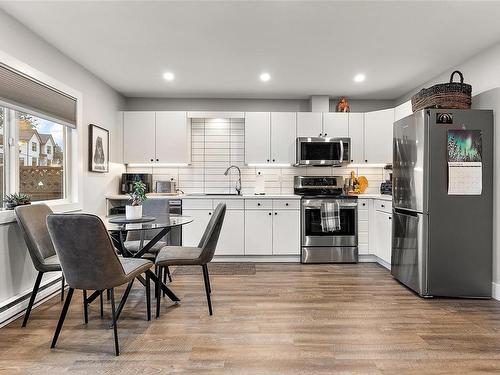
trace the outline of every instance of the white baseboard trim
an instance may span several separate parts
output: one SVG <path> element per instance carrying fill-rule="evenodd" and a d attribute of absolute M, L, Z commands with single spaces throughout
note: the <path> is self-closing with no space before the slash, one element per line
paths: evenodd
<path fill-rule="evenodd" d="M 4 302 L 0 308 L 0 328 L 8 324 L 20 316 L 24 314 L 29 302 L 30 291 L 14 297 L 18 302 L 12 305 L 12 298 L 8 301 Z M 48 280 L 43 284 L 41 285 L 34 304 L 31 315 L 35 313 L 35 308 L 61 291 L 60 275 Z M 2 309 L 4 307 L 11 304 L 10 307 Z"/>
<path fill-rule="evenodd" d="M 500 284 L 493 282 L 492 283 L 492 298 L 496 300 L 500 301 Z"/>
<path fill-rule="evenodd" d="M 289 256 L 273 255 L 271 256 L 216 256 L 213 258 L 213 262 L 239 262 L 244 263 L 244 262 L 267 263 L 300 263 L 300 255 L 294 256 L 293 255 Z"/>

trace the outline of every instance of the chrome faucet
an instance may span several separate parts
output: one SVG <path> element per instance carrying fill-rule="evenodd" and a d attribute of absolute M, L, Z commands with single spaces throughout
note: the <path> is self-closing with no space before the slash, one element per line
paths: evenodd
<path fill-rule="evenodd" d="M 242 187 L 241 182 L 241 171 L 239 167 L 235 165 L 232 165 L 228 167 L 224 173 L 225 176 L 227 176 L 230 170 L 233 168 L 237 169 L 238 173 L 238 179 L 236 183 L 235 189 L 236 189 L 238 195 L 241 195 L 241 191 Z"/>

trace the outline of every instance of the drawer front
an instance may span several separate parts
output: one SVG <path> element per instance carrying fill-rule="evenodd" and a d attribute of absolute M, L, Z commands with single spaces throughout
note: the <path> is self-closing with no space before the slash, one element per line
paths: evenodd
<path fill-rule="evenodd" d="M 185 209 L 212 209 L 212 199 L 182 199 L 182 208 Z"/>
<path fill-rule="evenodd" d="M 292 209 L 296 210 L 300 209 L 300 200 L 288 200 L 276 199 L 278 200 L 273 200 L 273 209 Z"/>
<path fill-rule="evenodd" d="M 226 209 L 229 210 L 243 210 L 244 208 L 244 203 L 243 199 L 214 199 L 213 202 L 213 208 L 215 209 L 219 203 L 225 203 L 226 205 Z"/>
<path fill-rule="evenodd" d="M 271 210 L 272 208 L 272 200 L 270 199 L 245 199 L 245 209 L 262 209 Z"/>
<path fill-rule="evenodd" d="M 375 204 L 375 209 L 379 211 L 390 213 L 392 212 L 392 203 L 391 201 L 377 200 L 376 200 L 374 204 Z"/>
<path fill-rule="evenodd" d="M 368 200 L 364 200 L 358 199 L 358 211 L 364 211 L 369 209 L 369 204 Z"/>

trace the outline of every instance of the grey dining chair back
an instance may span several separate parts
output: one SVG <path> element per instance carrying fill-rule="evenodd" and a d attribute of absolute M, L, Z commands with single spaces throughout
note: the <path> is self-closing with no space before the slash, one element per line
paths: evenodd
<path fill-rule="evenodd" d="M 46 223 L 46 217 L 54 212 L 45 204 L 37 204 L 35 205 L 31 205 L 19 206 L 15 208 L 16 218 L 19 225 L 22 230 L 29 253 L 35 267 L 39 271 L 46 272 L 47 270 L 46 260 L 56 255 L 56 253 L 49 234 Z"/>
<path fill-rule="evenodd" d="M 226 209 L 226 205 L 223 203 L 219 203 L 216 208 L 206 228 L 198 246 L 202 251 L 200 255 L 200 264 L 209 263 L 212 259 L 214 255 L 224 220 Z"/>
<path fill-rule="evenodd" d="M 142 203 L 144 216 L 151 216 L 161 220 L 163 218 L 168 218 L 169 214 L 169 199 L 158 199 L 150 198 Z M 154 238 L 162 229 L 153 229 L 146 231 L 129 231 L 127 234 L 126 241 L 150 240 Z M 167 236 L 162 239 L 165 241 Z M 143 236 L 141 239 L 141 235 Z"/>
<path fill-rule="evenodd" d="M 111 240 L 103 222 L 99 217 L 89 214 L 52 214 L 47 217 L 47 225 L 69 287 L 75 289 L 100 290 L 113 288 L 124 283 L 125 272 L 115 251 Z"/>
<path fill-rule="evenodd" d="M 43 274 L 46 272 L 52 272 L 61 271 L 61 267 L 48 231 L 46 223 L 46 217 L 53 212 L 46 204 L 29 205 L 19 206 L 15 208 L 16 218 L 18 224 L 23 234 L 28 251 L 34 266 L 38 273 L 30 298 L 23 322 L 21 327 L 26 327 L 34 303 L 39 289 Z M 64 289 L 65 285 L 64 276 L 62 276 L 61 297 L 62 301 L 64 298 Z"/>
<path fill-rule="evenodd" d="M 99 217 L 89 214 L 52 214 L 47 217 L 47 227 L 69 286 L 68 295 L 62 310 L 56 329 L 52 343 L 51 348 L 55 347 L 59 335 L 66 316 L 73 293 L 75 289 L 94 290 L 101 293 L 106 288 L 110 294 L 112 317 L 112 325 L 114 330 L 115 346 L 116 355 L 119 355 L 117 327 L 117 317 L 120 313 L 121 307 L 116 312 L 115 305 L 114 288 L 127 283 L 131 288 L 133 280 L 142 273 L 146 273 L 146 297 L 148 321 L 150 317 L 150 313 L 149 270 L 153 263 L 147 260 L 138 258 L 118 258 L 109 235 L 103 222 Z M 120 304 L 122 308 L 126 299 L 125 295 Z"/>

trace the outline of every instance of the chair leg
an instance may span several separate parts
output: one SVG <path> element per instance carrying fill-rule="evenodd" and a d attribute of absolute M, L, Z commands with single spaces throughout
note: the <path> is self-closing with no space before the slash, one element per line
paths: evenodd
<path fill-rule="evenodd" d="M 88 324 L 88 311 L 87 294 L 87 290 L 83 290 L 83 298 L 84 316 L 84 320 L 85 324 Z"/>
<path fill-rule="evenodd" d="M 119 346 L 118 339 L 117 324 L 116 315 L 115 304 L 114 291 L 113 287 L 110 291 L 111 306 L 112 314 L 112 322 L 114 334 L 115 348 L 115 352 L 116 356 L 119 356 Z"/>
<path fill-rule="evenodd" d="M 156 291 L 157 289 L 156 297 L 157 301 L 156 302 L 156 318 L 159 318 L 160 314 L 160 309 L 161 297 L 162 293 L 160 283 L 161 283 L 161 279 L 162 267 L 158 267 L 158 270 L 156 284 Z"/>
<path fill-rule="evenodd" d="M 166 273 L 167 267 L 162 267 L 162 274 L 163 272 L 162 276 L 163 282 L 165 285 L 167 281 L 167 271 Z M 166 296 L 165 291 L 162 292 L 162 293 L 163 298 L 164 297 Z"/>
<path fill-rule="evenodd" d="M 103 292 L 101 289 L 100 294 L 100 316 L 102 319 L 104 315 L 104 311 L 103 304 L 104 306 L 103 296 Z"/>
<path fill-rule="evenodd" d="M 170 274 L 169 266 L 166 266 L 166 273 L 168 277 L 169 282 L 172 282 L 171 272 Z"/>
<path fill-rule="evenodd" d="M 211 294 L 212 290 L 211 287 L 211 283 L 209 278 L 208 265 L 204 265 L 205 271 L 206 269 L 207 280 L 209 293 Z"/>
<path fill-rule="evenodd" d="M 36 279 L 30 298 L 28 306 L 25 315 L 22 325 L 22 327 L 26 327 L 32 308 L 40 285 L 43 274 L 42 272 L 39 272 Z"/>
<path fill-rule="evenodd" d="M 147 314 L 147 320 L 150 321 L 151 319 L 151 305 L 150 286 L 150 276 L 148 272 L 145 273 L 146 278 L 146 282 L 145 289 L 146 296 Z"/>
<path fill-rule="evenodd" d="M 208 268 L 206 264 L 202 266 L 206 293 L 208 306 L 209 310 L 209 315 L 213 315 L 212 308 L 211 299 L 210 292 L 211 294 L 210 287 L 210 283 L 209 279 Z"/>
<path fill-rule="evenodd" d="M 61 301 L 64 301 L 64 297 L 65 283 L 65 278 L 63 273 L 61 281 Z"/>
<path fill-rule="evenodd" d="M 107 301 L 110 301 L 110 292 L 108 288 L 106 291 L 107 299 Z"/>
<path fill-rule="evenodd" d="M 61 330 L 71 301 L 73 295 L 74 289 L 70 288 L 69 287 L 66 299 L 62 309 L 61 313 L 56 329 L 51 345 L 51 349 L 55 347 Z"/>
<path fill-rule="evenodd" d="M 157 298 L 158 292 L 158 283 L 155 283 L 155 298 Z M 155 268 L 154 272 L 157 277 L 159 274 L 159 267 L 157 266 L 155 266 Z"/>

